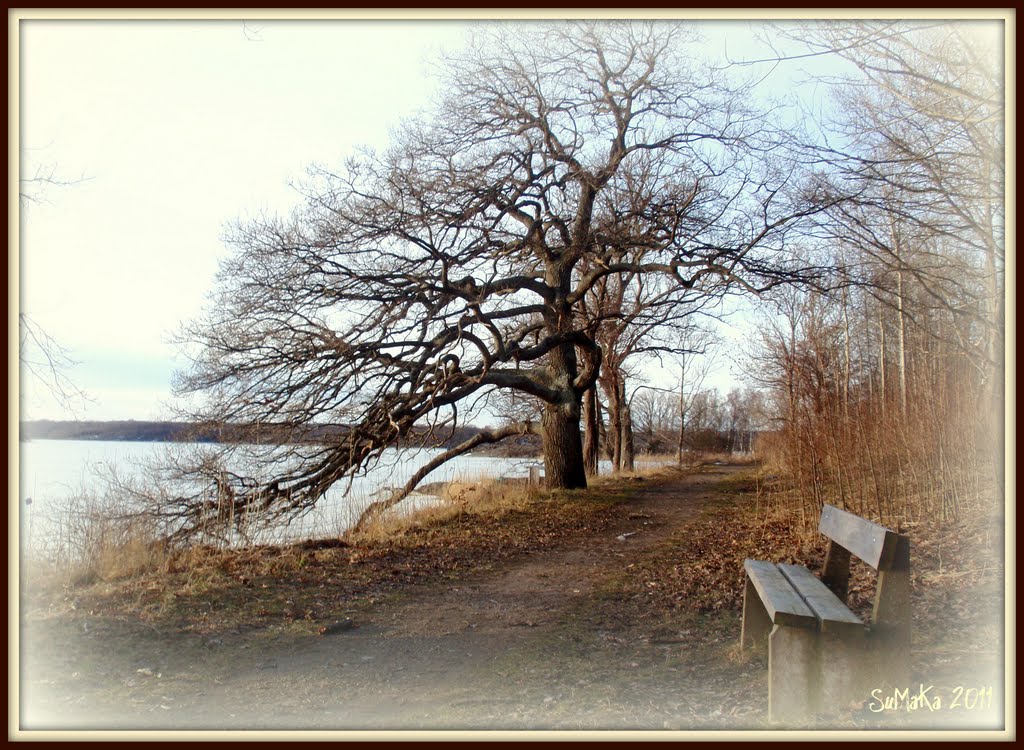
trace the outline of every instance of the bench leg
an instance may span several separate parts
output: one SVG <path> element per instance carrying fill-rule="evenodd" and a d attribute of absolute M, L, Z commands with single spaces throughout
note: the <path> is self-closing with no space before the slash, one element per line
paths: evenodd
<path fill-rule="evenodd" d="M 758 643 L 762 643 L 772 628 L 772 622 L 756 590 L 748 577 L 744 588 L 742 621 L 740 646 L 742 651 Z"/>
<path fill-rule="evenodd" d="M 880 659 L 877 678 L 896 688 L 905 689 L 909 687 L 911 676 L 911 661 L 910 657 L 911 637 L 910 540 L 905 537 L 899 537 L 891 568 L 879 571 L 870 638 L 873 650 L 877 652 Z"/>
<path fill-rule="evenodd" d="M 893 689 L 906 689 L 910 687 L 911 674 L 910 645 L 911 647 L 909 627 L 889 626 L 880 625 L 874 627 L 868 638 L 870 660 L 866 677 L 871 689 L 879 688 L 890 695 Z"/>
<path fill-rule="evenodd" d="M 866 680 L 868 671 L 866 640 L 864 632 L 848 632 L 841 635 L 826 633 L 820 634 L 819 656 L 821 673 L 820 680 L 820 698 L 823 712 L 831 714 L 841 713 L 855 702 L 859 702 L 869 697 L 870 693 Z"/>
<path fill-rule="evenodd" d="M 810 629 L 775 625 L 769 637 L 769 722 L 800 720 L 818 711 L 819 699 L 817 684 L 818 664 L 817 633 Z"/>

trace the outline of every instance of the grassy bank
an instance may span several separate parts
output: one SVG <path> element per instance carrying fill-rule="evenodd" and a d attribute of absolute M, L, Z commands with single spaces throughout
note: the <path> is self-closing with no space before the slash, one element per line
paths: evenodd
<path fill-rule="evenodd" d="M 70 573 L 45 572 L 27 579 L 26 600 L 31 608 L 72 615 L 80 611 L 103 612 L 170 624 L 186 630 L 257 629 L 285 624 L 313 631 L 326 621 L 405 586 L 486 569 L 515 558 L 553 546 L 566 538 L 604 528 L 614 519 L 613 507 L 628 499 L 638 475 L 599 478 L 586 491 L 547 491 L 513 482 L 485 481 L 471 485 L 456 483 L 445 488 L 441 503 L 409 515 L 388 516 L 359 535 L 235 549 L 195 546 L 177 551 L 133 539 L 112 546 Z"/>

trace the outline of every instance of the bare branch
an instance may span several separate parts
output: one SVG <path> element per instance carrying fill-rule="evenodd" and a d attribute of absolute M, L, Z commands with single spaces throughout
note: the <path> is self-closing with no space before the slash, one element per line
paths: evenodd
<path fill-rule="evenodd" d="M 536 432 L 536 428 L 528 422 L 509 426 L 496 430 L 483 430 L 457 446 L 436 456 L 415 472 L 402 488 L 398 489 L 387 498 L 373 503 L 364 510 L 356 524 L 352 527 L 352 532 L 357 533 L 365 530 L 367 526 L 377 519 L 388 509 L 396 505 L 408 496 L 429 473 L 446 463 L 482 445 L 497 443 L 507 438 Z"/>

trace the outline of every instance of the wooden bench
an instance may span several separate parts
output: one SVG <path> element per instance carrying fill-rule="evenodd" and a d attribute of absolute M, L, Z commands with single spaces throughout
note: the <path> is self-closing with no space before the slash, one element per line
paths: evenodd
<path fill-rule="evenodd" d="M 821 513 L 819 531 L 830 540 L 821 579 L 805 567 L 747 559 L 740 649 L 745 649 L 768 638 L 769 721 L 790 721 L 848 706 L 852 702 L 870 698 L 871 689 L 908 688 L 910 673 L 910 538 L 828 504 Z M 864 624 L 846 605 L 851 553 L 879 572 L 871 620 Z"/>

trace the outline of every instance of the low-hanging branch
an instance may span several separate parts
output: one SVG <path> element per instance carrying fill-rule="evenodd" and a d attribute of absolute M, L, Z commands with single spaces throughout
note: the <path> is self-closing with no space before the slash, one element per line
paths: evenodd
<path fill-rule="evenodd" d="M 385 499 L 373 502 L 364 510 L 352 531 L 356 533 L 363 531 L 386 511 L 406 498 L 428 474 L 442 465 L 484 444 L 492 444 L 510 437 L 526 435 L 536 431 L 531 422 L 513 424 L 497 430 L 483 430 L 457 446 L 440 454 L 419 469 L 404 485 Z"/>

